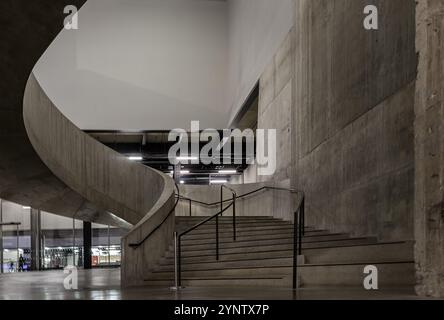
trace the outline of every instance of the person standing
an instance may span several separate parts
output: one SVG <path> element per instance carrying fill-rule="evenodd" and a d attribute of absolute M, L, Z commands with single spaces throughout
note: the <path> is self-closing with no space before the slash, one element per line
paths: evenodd
<path fill-rule="evenodd" d="M 25 259 L 24 258 L 21 253 L 20 255 L 18 264 L 19 268 L 18 266 L 18 272 L 23 272 L 24 270 Z"/>

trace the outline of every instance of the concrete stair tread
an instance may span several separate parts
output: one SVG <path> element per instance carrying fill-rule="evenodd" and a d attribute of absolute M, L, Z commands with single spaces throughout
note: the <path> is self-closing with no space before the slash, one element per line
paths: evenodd
<path fill-rule="evenodd" d="M 221 280 L 229 280 L 234 279 L 238 280 L 249 279 L 282 279 L 286 276 L 280 275 L 252 275 L 232 276 L 216 275 L 213 275 L 209 276 L 200 277 L 196 276 L 182 276 L 182 280 L 206 280 L 210 279 Z M 148 278 L 144 281 L 154 281 L 173 280 L 174 278 L 172 272 L 171 274 L 170 272 L 169 277 L 161 278 L 156 277 L 152 278 Z"/>
<path fill-rule="evenodd" d="M 182 257 L 182 266 L 227 263 L 242 263 L 250 261 L 272 261 L 286 259 L 293 259 L 293 253 L 290 249 L 286 251 L 277 251 L 275 255 L 271 256 L 269 252 L 261 252 L 257 254 L 253 253 L 254 254 L 220 255 L 219 257 L 219 261 L 216 261 L 215 255 L 200 256 L 193 259 Z M 413 257 L 409 257 L 402 253 L 396 257 L 391 256 L 389 260 L 381 253 L 377 256 L 365 257 L 366 253 L 365 251 L 356 259 L 340 260 L 335 261 L 339 264 L 355 262 L 354 263 L 364 262 L 393 261 L 413 261 Z M 316 254 L 308 250 L 303 253 L 306 260 L 305 264 L 314 265 L 319 265 L 320 263 L 313 260 L 312 256 Z M 166 258 L 158 264 L 160 266 L 172 266 L 174 262 L 173 256 L 170 258 Z M 323 264 L 327 263 L 328 259 L 324 259 Z"/>
<path fill-rule="evenodd" d="M 236 241 L 233 240 L 233 233 L 223 234 L 219 234 L 219 243 L 232 243 L 249 241 L 256 240 L 262 240 L 285 239 L 293 239 L 293 231 L 289 232 L 271 233 L 266 232 L 262 233 L 253 232 L 241 233 L 236 233 Z M 346 239 L 350 238 L 348 234 L 332 233 L 333 234 L 328 234 L 310 235 L 302 237 L 302 242 L 308 242 L 318 240 L 327 240 Z M 182 245 L 193 244 L 202 244 L 215 243 L 216 239 L 215 235 L 206 235 L 202 236 L 183 237 L 181 240 Z"/>
<path fill-rule="evenodd" d="M 262 286 L 266 287 L 277 286 L 290 287 L 293 267 L 293 234 L 294 226 L 289 222 L 269 217 L 237 217 L 236 233 L 237 239 L 233 241 L 232 216 L 219 218 L 219 261 L 215 261 L 215 221 L 210 222 L 182 237 L 181 246 L 182 268 L 182 285 L 195 286 Z M 352 237 L 348 234 L 334 232 L 308 227 L 302 241 L 304 259 L 298 256 L 298 275 L 303 286 L 324 286 L 335 285 L 358 286 L 362 283 L 364 266 L 375 265 L 381 272 L 381 284 L 386 285 L 411 285 L 414 281 L 413 243 L 406 241 L 379 242 L 373 237 Z M 174 276 L 174 255 L 172 245 L 170 249 L 154 268 L 146 275 L 145 283 L 155 286 L 172 285 Z M 207 217 L 176 217 L 176 230 L 184 231 L 202 221 Z"/>
<path fill-rule="evenodd" d="M 265 247 L 268 248 L 270 247 L 276 250 L 283 248 L 292 248 L 293 244 L 288 240 L 287 243 L 281 244 L 260 244 L 257 246 L 248 244 L 244 246 L 229 247 L 225 246 L 219 249 L 219 254 L 224 255 L 234 253 L 240 253 L 253 252 L 261 250 Z M 346 244 L 365 244 L 374 242 L 374 239 L 364 239 L 360 240 L 348 241 L 340 240 L 320 242 L 315 242 L 303 243 L 302 246 L 303 249 L 316 248 L 321 248 L 325 249 L 332 248 L 338 248 Z M 182 249 L 182 257 L 200 256 L 204 251 L 204 255 L 215 254 L 215 245 L 213 244 L 211 245 L 207 245 L 205 249 L 193 247 L 189 247 L 186 251 Z"/>
<path fill-rule="evenodd" d="M 387 257 L 394 261 L 406 261 L 413 260 L 413 253 L 412 244 L 407 242 L 388 242 L 376 244 L 346 246 L 331 248 L 316 248 L 304 249 L 303 253 L 307 264 L 317 263 L 320 260 L 325 262 L 333 259 L 340 262 L 338 252 L 341 253 L 345 250 L 353 250 L 354 255 L 343 262 L 357 261 L 361 260 L 370 261 L 378 261 L 387 260 Z M 242 253 L 219 254 L 219 262 L 238 262 L 254 260 L 266 260 L 292 258 L 293 254 L 292 248 L 287 249 L 267 250 L 261 251 Z M 182 257 L 182 265 L 193 264 L 218 263 L 215 259 L 215 253 L 206 252 L 207 254 L 192 256 Z M 173 265 L 174 261 L 174 257 L 172 251 L 159 262 L 159 266 Z M 395 252 L 387 252 L 388 247 Z M 326 258 L 324 252 L 329 254 Z"/>
<path fill-rule="evenodd" d="M 236 253 L 240 254 L 250 252 L 264 252 L 260 250 L 272 250 L 276 251 L 281 250 L 284 248 L 288 250 L 292 250 L 293 245 L 290 241 L 286 244 L 277 244 L 258 246 L 245 246 L 230 248 L 224 248 L 220 249 L 220 255 L 226 255 Z M 357 241 L 334 241 L 337 245 L 331 243 L 332 242 L 321 242 L 303 243 L 303 249 L 308 249 L 317 248 L 321 249 L 336 248 L 341 248 L 345 243 L 357 245 Z M 200 249 L 191 249 L 182 251 L 182 257 L 197 257 L 203 255 L 205 256 L 210 255 L 215 255 L 215 249 L 213 244 L 211 247 L 204 250 Z M 371 244 L 375 241 L 372 239 L 365 239 L 360 241 L 360 245 Z M 166 256 L 173 253 L 169 252 Z M 347 244 L 346 247 L 350 247 Z"/>
<path fill-rule="evenodd" d="M 304 249 L 310 251 L 327 249 L 336 248 L 346 248 L 363 247 L 363 248 L 376 246 L 397 245 L 409 244 L 409 241 L 395 241 L 391 242 L 376 242 L 365 244 L 354 244 L 352 243 L 348 244 L 336 245 L 332 246 L 327 244 L 324 246 L 312 247 Z M 283 244 L 278 245 L 271 245 L 272 248 L 260 251 L 255 251 L 251 253 L 280 252 L 292 251 L 292 246 L 290 249 L 290 244 L 287 245 Z M 196 257 L 214 256 L 214 250 L 201 250 L 202 254 Z M 220 253 L 221 256 L 228 255 L 242 254 L 244 253 Z M 283 246 L 288 246 L 288 249 L 278 248 Z M 168 254 L 172 254 L 173 250 L 166 253 Z M 365 239 L 374 239 L 372 238 L 362 238 Z M 357 239 L 355 238 L 349 238 L 352 239 Z M 274 250 L 273 248 L 276 247 Z M 413 246 L 413 244 L 410 245 Z"/>
<path fill-rule="evenodd" d="M 286 222 L 286 220 L 273 218 L 271 217 L 254 217 L 236 216 L 236 220 L 239 222 L 245 222 L 254 221 L 261 222 L 265 221 L 274 222 Z M 177 222 L 182 223 L 187 223 L 200 222 L 206 219 L 210 218 L 210 216 L 198 216 L 188 217 L 182 216 L 184 217 L 177 217 L 175 218 Z M 223 216 L 218 218 L 219 222 L 229 221 L 230 222 L 232 221 L 233 217 L 232 215 L 228 216 Z M 215 222 L 215 217 L 213 220 L 209 221 L 209 223 L 214 222 Z"/>
<path fill-rule="evenodd" d="M 267 243 L 270 244 L 278 244 L 293 243 L 293 236 L 284 236 L 271 239 L 264 238 L 260 238 L 252 240 L 222 241 L 218 244 L 220 249 L 230 248 L 251 247 L 256 247 Z M 330 239 L 326 240 L 313 238 L 307 238 L 303 239 L 302 244 L 307 244 L 324 243 L 329 242 L 333 243 L 334 241 L 339 242 L 351 242 L 362 240 L 372 240 L 372 238 L 363 237 L 361 238 L 350 238 L 345 236 L 334 239 Z M 190 249 L 194 251 L 199 247 L 206 246 L 210 248 L 211 246 L 215 246 L 215 242 L 213 243 L 196 244 L 191 242 L 182 242 L 182 249 L 184 252 Z"/>
<path fill-rule="evenodd" d="M 213 263 L 209 262 L 198 264 L 184 264 L 182 270 L 183 272 L 190 271 L 207 271 L 216 270 L 221 271 L 231 269 L 249 269 L 272 268 L 292 268 L 293 265 L 292 260 L 292 256 L 288 258 L 270 259 L 244 260 L 240 263 L 242 261 L 226 262 L 217 262 Z M 414 263 L 414 260 L 396 260 L 374 261 L 360 260 L 362 261 L 354 262 L 342 261 L 327 263 L 318 263 L 312 264 L 306 263 L 302 264 L 298 264 L 298 267 L 311 267 L 315 266 L 320 267 L 320 266 L 327 267 L 348 266 L 357 265 L 366 265 L 370 264 L 375 265 L 404 264 Z M 168 272 L 174 270 L 173 265 L 169 265 L 152 271 L 154 273 L 159 273 Z"/>
<path fill-rule="evenodd" d="M 283 225 L 278 224 L 274 225 L 267 225 L 263 226 L 259 225 L 248 225 L 240 227 L 238 226 L 237 225 L 236 230 L 240 232 L 244 231 L 267 230 L 280 230 L 284 229 L 293 230 L 293 226 L 291 225 Z M 211 226 L 211 228 L 203 229 L 199 227 L 191 232 L 190 234 L 201 234 L 214 233 L 216 226 L 214 225 L 215 226 Z M 231 231 L 232 233 L 233 229 L 231 224 L 225 227 L 221 227 L 219 224 L 219 232 L 222 233 L 227 233 Z M 183 231 L 188 230 L 192 227 L 188 228 L 184 228 Z M 176 229 L 179 230 L 181 229 Z"/>

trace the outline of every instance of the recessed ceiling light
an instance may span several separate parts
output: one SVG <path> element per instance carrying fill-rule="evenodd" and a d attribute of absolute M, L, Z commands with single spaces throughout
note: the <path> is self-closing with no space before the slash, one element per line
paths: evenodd
<path fill-rule="evenodd" d="M 221 180 L 210 180 L 210 184 L 224 184 L 228 182 L 229 181 L 225 180 L 219 179 Z"/>
<path fill-rule="evenodd" d="M 182 170 L 181 169 L 180 174 L 190 174 L 190 171 L 188 170 Z M 174 171 L 170 171 L 170 174 L 174 174 Z"/>
<path fill-rule="evenodd" d="M 237 172 L 237 170 L 219 170 L 218 173 L 221 174 L 236 174 Z"/>
<path fill-rule="evenodd" d="M 195 156 L 182 156 L 175 158 L 179 161 L 188 161 L 199 160 L 199 158 Z"/>

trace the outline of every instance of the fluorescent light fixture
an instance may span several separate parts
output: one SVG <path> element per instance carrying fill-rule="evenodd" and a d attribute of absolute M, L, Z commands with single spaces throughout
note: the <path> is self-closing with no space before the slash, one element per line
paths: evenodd
<path fill-rule="evenodd" d="M 190 161 L 199 160 L 199 158 L 195 156 L 180 156 L 176 158 L 179 161 Z"/>
<path fill-rule="evenodd" d="M 236 174 L 237 172 L 237 170 L 219 170 L 218 173 L 221 174 Z"/>
<path fill-rule="evenodd" d="M 225 180 L 219 179 L 221 180 L 210 180 L 210 184 L 224 184 L 228 182 L 229 181 Z"/>
<path fill-rule="evenodd" d="M 143 157 L 139 156 L 129 156 L 128 159 L 132 161 L 139 161 L 143 160 Z"/>
<path fill-rule="evenodd" d="M 28 210 L 32 208 L 29 206 L 22 206 L 23 209 Z"/>
<path fill-rule="evenodd" d="M 190 171 L 188 170 L 182 170 L 181 169 L 180 174 L 190 174 Z M 170 171 L 170 174 L 174 174 L 174 171 Z"/>

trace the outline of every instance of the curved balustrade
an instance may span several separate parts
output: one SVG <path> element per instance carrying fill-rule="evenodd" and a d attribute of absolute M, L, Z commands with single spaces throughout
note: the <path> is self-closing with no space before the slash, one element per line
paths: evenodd
<path fill-rule="evenodd" d="M 67 217 L 75 217 L 82 220 L 96 222 L 126 228 L 132 226 L 106 211 L 99 208 L 71 189 L 53 174 L 42 161 L 36 153 L 29 140 L 23 122 L 23 95 L 26 84 L 33 67 L 60 31 L 65 17 L 63 10 L 66 5 L 74 5 L 80 8 L 86 0 L 1 0 L 0 5 L 0 19 L 2 23 L 0 30 L 0 38 L 2 42 L 0 72 L 5 80 L 0 83 L 0 150 L 0 198 L 9 201 Z"/>
<path fill-rule="evenodd" d="M 50 100 L 42 89 L 34 75 L 30 75 L 26 88 L 24 100 L 23 117 L 28 136 L 34 148 L 43 161 L 54 174 L 71 188 L 91 202 L 134 225 L 129 233 L 122 241 L 122 283 L 127 284 L 135 284 L 142 280 L 144 275 L 165 252 L 171 242 L 174 229 L 174 215 L 169 214 L 174 206 L 174 183 L 171 178 L 155 170 L 132 161 L 102 144 L 83 132 L 64 116 Z M 138 242 L 154 230 L 152 235 L 137 251 L 129 247 L 128 243 Z"/>

